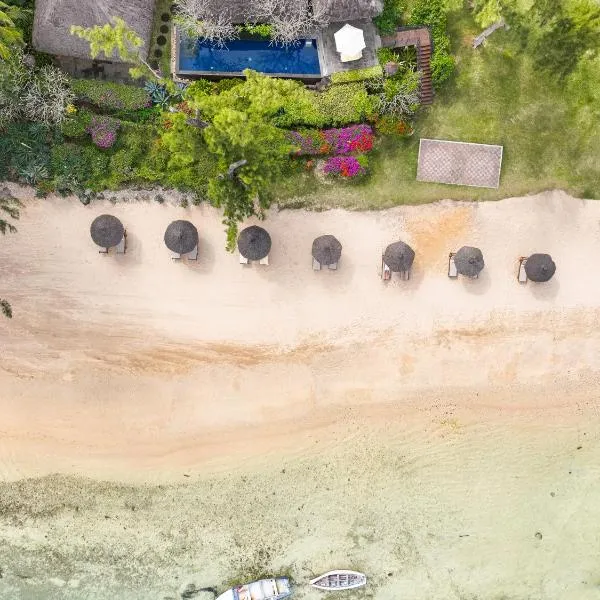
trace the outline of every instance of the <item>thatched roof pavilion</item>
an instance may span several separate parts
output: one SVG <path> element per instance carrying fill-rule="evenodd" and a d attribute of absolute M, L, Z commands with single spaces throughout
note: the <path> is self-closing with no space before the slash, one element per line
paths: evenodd
<path fill-rule="evenodd" d="M 322 265 L 330 265 L 339 262 L 341 256 L 342 246 L 340 242 L 332 235 L 324 235 L 314 239 L 312 246 L 312 257 Z"/>
<path fill-rule="evenodd" d="M 241 255 L 245 258 L 251 261 L 255 261 L 263 259 L 269 254 L 271 247 L 271 238 L 268 232 L 264 229 L 258 226 L 250 226 L 242 230 L 238 238 L 238 248 Z"/>
<path fill-rule="evenodd" d="M 556 265 L 550 255 L 546 254 L 533 254 L 528 257 L 525 263 L 525 272 L 529 280 L 536 282 L 547 282 L 552 278 L 556 270 Z"/>
<path fill-rule="evenodd" d="M 467 246 L 463 246 L 455 253 L 454 260 L 458 273 L 467 277 L 476 278 L 484 267 L 484 261 L 482 251 L 478 248 Z"/>
<path fill-rule="evenodd" d="M 392 272 L 399 272 L 408 271 L 412 265 L 415 257 L 415 253 L 412 248 L 402 241 L 398 241 L 387 246 L 383 258 L 384 262 Z"/>
<path fill-rule="evenodd" d="M 82 59 L 90 59 L 89 43 L 71 34 L 70 29 L 71 25 L 90 27 L 109 23 L 111 17 L 120 17 L 144 40 L 143 53 L 149 51 L 155 0 L 36 0 L 33 30 L 33 45 L 37 50 L 52 54 Z M 115 56 L 109 59 L 115 62 L 122 62 Z M 106 59 L 102 54 L 99 59 Z"/>
<path fill-rule="evenodd" d="M 92 239 L 97 245 L 103 248 L 110 248 L 118 245 L 123 238 L 125 230 L 120 220 L 112 215 L 104 214 L 95 218 L 90 227 L 90 231 Z"/>
<path fill-rule="evenodd" d="M 199 237 L 197 229 L 191 222 L 184 220 L 175 220 L 167 228 L 164 235 L 164 240 L 168 249 L 175 253 L 182 254 L 186 254 L 192 252 L 198 244 Z"/>

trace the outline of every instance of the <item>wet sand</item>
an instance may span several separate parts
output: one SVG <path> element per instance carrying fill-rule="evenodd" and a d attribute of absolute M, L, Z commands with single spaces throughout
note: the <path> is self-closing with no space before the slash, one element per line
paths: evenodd
<path fill-rule="evenodd" d="M 27 190 L 11 188 L 27 202 L 16 234 L 0 240 L 1 295 L 12 301 L 15 317 L 0 322 L 0 456 L 1 598 L 177 598 L 177 587 L 189 582 L 220 587 L 253 575 L 288 571 L 298 583 L 297 597 L 318 598 L 302 582 L 335 566 L 367 571 L 371 584 L 355 597 L 382 599 L 514 598 L 587 600 L 600 597 L 600 493 L 598 457 L 600 378 L 600 287 L 595 258 L 600 247 L 600 204 L 574 199 L 560 192 L 479 204 L 449 202 L 370 213 L 272 211 L 264 224 L 274 240 L 269 267 L 240 267 L 236 255 L 226 254 L 219 215 L 208 207 L 183 209 L 172 204 L 98 202 L 86 208 L 73 199 L 30 200 Z M 198 264 L 173 264 L 161 239 L 167 224 L 178 217 L 195 222 L 201 238 Z M 89 222 L 105 211 L 120 217 L 128 230 L 129 250 L 125 256 L 100 256 L 89 237 Z M 381 250 L 399 237 L 418 253 L 411 281 L 383 284 L 379 277 Z M 447 254 L 464 244 L 481 246 L 487 265 L 478 281 L 447 279 Z M 558 265 L 556 277 L 546 285 L 516 283 L 517 258 L 537 251 L 550 252 Z M 313 272 L 309 261 L 312 238 L 332 232 L 345 246 L 339 271 Z"/>

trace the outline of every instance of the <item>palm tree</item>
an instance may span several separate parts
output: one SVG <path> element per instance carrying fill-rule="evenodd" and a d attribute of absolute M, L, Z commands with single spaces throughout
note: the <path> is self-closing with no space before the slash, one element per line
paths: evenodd
<path fill-rule="evenodd" d="M 11 55 L 11 48 L 15 46 L 23 46 L 23 41 L 22 33 L 16 23 L 26 17 L 26 11 L 17 6 L 11 6 L 0 0 L 0 59 L 8 60 Z"/>
<path fill-rule="evenodd" d="M 15 198 L 9 195 L 0 195 L 0 233 L 3 234 L 16 232 L 16 228 L 10 221 L 3 217 L 7 217 L 10 219 L 16 220 L 20 217 L 19 209 L 21 202 Z M 7 300 L 0 298 L 0 311 L 5 317 L 10 318 L 12 317 L 12 310 L 11 306 Z"/>

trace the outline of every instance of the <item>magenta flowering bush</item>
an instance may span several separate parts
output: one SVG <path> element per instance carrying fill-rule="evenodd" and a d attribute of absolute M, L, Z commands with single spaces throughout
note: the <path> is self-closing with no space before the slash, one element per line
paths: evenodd
<path fill-rule="evenodd" d="M 358 158 L 354 156 L 335 156 L 327 159 L 323 168 L 323 172 L 328 175 L 334 175 L 346 178 L 354 178 L 366 174 L 366 169 Z"/>
<path fill-rule="evenodd" d="M 293 131 L 289 133 L 290 141 L 299 147 L 295 155 L 324 155 L 328 154 L 343 155 L 358 152 L 368 152 L 373 148 L 374 136 L 372 128 L 368 125 L 362 124 L 336 129 Z"/>
<path fill-rule="evenodd" d="M 105 149 L 112 147 L 117 138 L 117 134 L 120 124 L 118 120 L 103 116 L 93 116 L 87 128 L 87 131 L 91 136 L 93 142 L 98 148 Z"/>

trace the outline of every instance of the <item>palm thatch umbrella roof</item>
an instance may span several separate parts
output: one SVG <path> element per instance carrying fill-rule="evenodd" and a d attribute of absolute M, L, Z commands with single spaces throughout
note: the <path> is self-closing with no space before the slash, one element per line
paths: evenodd
<path fill-rule="evenodd" d="M 525 272 L 529 280 L 536 282 L 545 282 L 551 279 L 556 270 L 556 265 L 549 254 L 533 254 L 526 259 L 525 266 Z"/>
<path fill-rule="evenodd" d="M 478 276 L 481 271 L 484 267 L 484 261 L 482 251 L 478 248 L 467 246 L 463 246 L 455 253 L 454 260 L 458 272 L 462 275 L 473 278 Z"/>
<path fill-rule="evenodd" d="M 113 215 L 103 214 L 94 219 L 90 227 L 90 231 L 92 239 L 97 245 L 103 248 L 108 248 L 116 246 L 120 243 L 124 235 L 124 228 L 120 220 Z"/>
<path fill-rule="evenodd" d="M 271 247 L 271 238 L 268 232 L 264 229 L 258 226 L 250 226 L 242 230 L 238 238 L 238 247 L 240 254 L 247 259 L 252 261 L 261 260 L 269 254 Z"/>
<path fill-rule="evenodd" d="M 312 255 L 320 264 L 325 265 L 335 264 L 340 260 L 342 248 L 341 243 L 332 235 L 324 235 L 314 239 L 312 246 Z"/>
<path fill-rule="evenodd" d="M 415 253 L 412 248 L 402 241 L 398 241 L 387 246 L 384 253 L 383 260 L 392 272 L 400 272 L 409 270 L 413 263 L 415 257 Z"/>
<path fill-rule="evenodd" d="M 198 244 L 199 237 L 197 229 L 191 222 L 184 220 L 175 220 L 167 228 L 164 235 L 164 240 L 167 248 L 173 252 L 181 254 L 186 254 L 193 251 Z"/>

